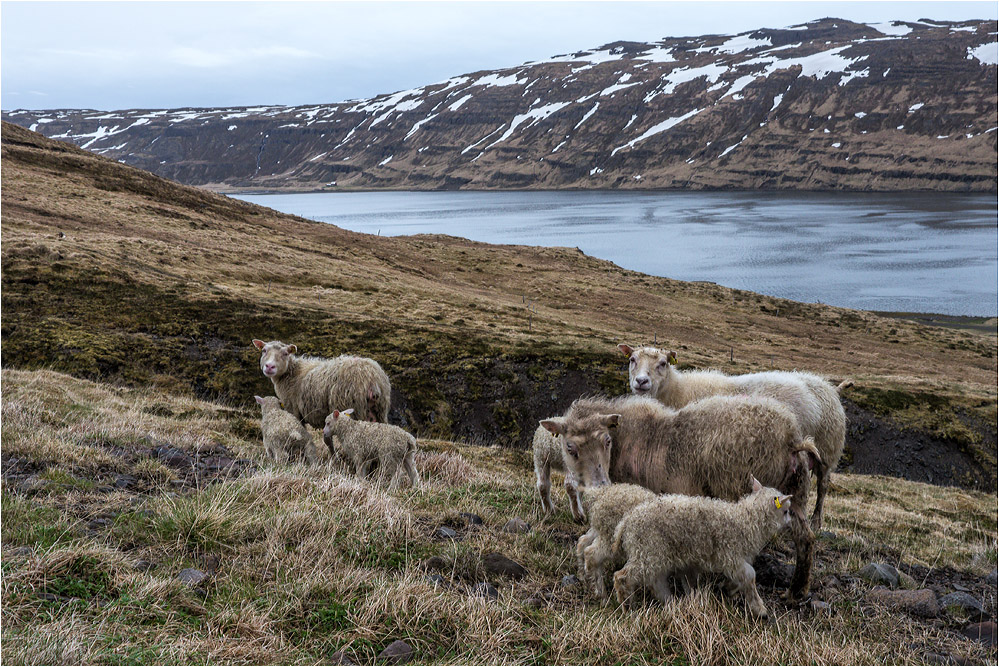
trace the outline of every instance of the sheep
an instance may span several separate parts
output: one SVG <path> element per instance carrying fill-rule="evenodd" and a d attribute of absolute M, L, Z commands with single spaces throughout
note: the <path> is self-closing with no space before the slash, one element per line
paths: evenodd
<path fill-rule="evenodd" d="M 550 472 L 552 467 L 564 471 L 562 448 L 558 437 L 539 425 L 534 433 L 533 444 L 534 470 L 536 477 L 536 487 L 541 499 L 542 511 L 550 514 L 553 510 L 550 494 L 551 481 Z M 565 476 L 564 486 L 569 502 L 569 508 L 575 521 L 582 521 L 586 518 L 578 493 L 578 482 L 572 474 L 567 472 Z M 557 416 L 550 419 L 559 419 Z"/>
<path fill-rule="evenodd" d="M 811 529 L 816 532 L 821 528 L 825 496 L 829 488 L 831 471 L 837 466 L 845 447 L 846 417 L 838 392 L 854 384 L 848 380 L 835 387 L 819 376 L 803 372 L 773 371 L 730 376 L 717 371 L 680 371 L 675 368 L 677 354 L 652 347 L 633 348 L 622 343 L 618 348 L 629 357 L 629 383 L 633 394 L 654 397 L 669 407 L 678 409 L 707 396 L 740 394 L 766 396 L 784 402 L 797 418 L 803 435 L 812 437 L 821 456 L 827 466 L 827 474 L 816 478 L 816 504 L 811 519 Z"/>
<path fill-rule="evenodd" d="M 632 484 L 615 484 L 607 486 L 585 488 L 584 493 L 587 512 L 590 518 L 590 529 L 580 537 L 577 543 L 577 560 L 582 578 L 592 577 L 595 594 L 601 598 L 606 598 L 605 580 L 605 564 L 611 557 L 614 532 L 618 524 L 626 513 L 635 507 L 658 497 L 655 493 L 643 487 Z"/>
<path fill-rule="evenodd" d="M 334 410 L 327 416 L 323 429 L 324 441 L 333 456 L 339 455 L 354 464 L 357 477 L 363 480 L 368 473 L 373 462 L 377 460 L 380 479 L 390 478 L 389 492 L 398 486 L 400 467 L 408 474 L 414 488 L 421 484 L 413 459 L 417 443 L 415 437 L 397 426 L 380 423 L 357 421 L 351 417 L 355 410 L 351 408 L 342 411 Z"/>
<path fill-rule="evenodd" d="M 254 338 L 253 345 L 261 351 L 260 366 L 264 375 L 272 380 L 276 394 L 289 411 L 300 420 L 316 428 L 322 428 L 327 415 L 337 408 L 351 408 L 366 420 L 387 423 L 391 396 L 391 387 L 388 377 L 377 362 L 368 358 L 344 355 L 331 359 L 296 355 L 297 346 L 293 344 L 286 345 L 279 341 L 264 342 Z"/>
<path fill-rule="evenodd" d="M 791 598 L 803 596 L 808 590 L 815 539 L 804 514 L 809 492 L 809 473 L 813 466 L 820 477 L 826 467 L 811 437 L 803 438 L 796 420 L 788 408 L 774 399 L 757 396 L 714 396 L 696 402 L 676 411 L 648 397 L 626 396 L 615 398 L 577 398 L 560 422 L 545 419 L 540 425 L 562 436 L 567 472 L 571 470 L 584 488 L 618 482 L 639 484 L 657 493 L 677 493 L 687 495 L 706 495 L 734 501 L 749 491 L 751 476 L 798 498 L 792 511 L 792 537 L 796 550 L 796 565 L 790 589 Z"/>
<path fill-rule="evenodd" d="M 752 561 L 775 534 L 790 524 L 792 512 L 791 496 L 782 494 L 777 489 L 764 487 L 753 477 L 752 492 L 737 502 L 680 495 L 665 495 L 638 506 L 624 516 L 615 530 L 612 549 L 615 556 L 627 558 L 626 565 L 614 574 L 614 588 L 619 603 L 624 604 L 639 586 L 652 588 L 663 603 L 670 597 L 669 578 L 676 574 L 717 573 L 725 575 L 729 581 L 729 591 L 743 594 L 751 613 L 758 617 L 766 617 L 768 613 L 756 587 Z"/>
<path fill-rule="evenodd" d="M 261 425 L 264 447 L 268 457 L 279 462 L 299 461 L 303 460 L 312 465 L 316 460 L 312 436 L 306 428 L 291 414 L 282 409 L 280 400 L 274 396 L 263 398 L 259 396 L 254 396 L 262 411 Z"/>

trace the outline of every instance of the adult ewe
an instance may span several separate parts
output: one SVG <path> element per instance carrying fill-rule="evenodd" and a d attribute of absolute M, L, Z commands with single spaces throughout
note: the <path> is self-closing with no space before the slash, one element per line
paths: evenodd
<path fill-rule="evenodd" d="M 271 379 L 276 394 L 287 410 L 300 420 L 316 428 L 323 428 L 326 416 L 336 409 L 353 409 L 355 414 L 363 416 L 363 420 L 387 423 L 390 404 L 391 386 L 387 376 L 379 364 L 372 359 L 348 355 L 342 355 L 332 359 L 296 355 L 297 346 L 276 341 L 266 342 L 254 338 L 252 344 L 261 351 L 260 367 L 264 375 Z"/>

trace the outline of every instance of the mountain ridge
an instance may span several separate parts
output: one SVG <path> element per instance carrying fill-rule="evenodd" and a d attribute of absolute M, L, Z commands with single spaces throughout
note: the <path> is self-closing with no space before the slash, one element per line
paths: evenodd
<path fill-rule="evenodd" d="M 220 190 L 433 189 L 581 189 L 622 188 L 997 191 L 996 21 L 854 23 L 838 19 L 823 19 L 798 26 L 644 43 L 623 41 L 512 67 L 465 74 L 409 90 L 333 104 L 103 112 L 88 110 L 44 112 L 17 110 L 3 113 L 5 119 L 181 182 Z"/>

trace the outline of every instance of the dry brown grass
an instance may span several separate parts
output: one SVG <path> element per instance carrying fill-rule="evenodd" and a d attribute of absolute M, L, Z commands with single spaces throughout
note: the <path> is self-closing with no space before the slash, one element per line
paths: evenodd
<path fill-rule="evenodd" d="M 888 612 L 863 601 L 868 585 L 858 582 L 820 593 L 834 606 L 832 616 L 816 616 L 780 601 L 776 588 L 762 591 L 775 616 L 762 624 L 710 589 L 662 605 L 649 601 L 628 610 L 601 604 L 577 586 L 564 588 L 557 583 L 574 569 L 574 540 L 581 532 L 561 500 L 555 516 L 539 517 L 529 459 L 519 451 L 439 441 L 422 441 L 418 461 L 425 485 L 392 493 L 355 479 L 332 461 L 318 467 L 280 466 L 266 460 L 259 440 L 231 432 L 241 413 L 230 407 L 149 390 L 108 386 L 51 372 L 3 370 L 4 420 L 3 547 L 32 546 L 31 555 L 3 560 L 3 663 L 316 663 L 343 649 L 357 662 L 369 662 L 389 642 L 403 638 L 416 648 L 418 662 L 447 664 L 602 663 L 825 664 L 921 663 L 928 652 L 945 652 L 994 663 L 997 655 L 959 637 L 950 623 L 936 624 Z M 883 478 L 836 475 L 826 524 L 835 535 L 820 539 L 815 581 L 831 575 L 846 576 L 871 559 L 980 573 L 995 567 L 996 509 L 994 496 Z M 188 451 L 219 441 L 257 466 L 248 475 L 202 487 L 172 487 L 166 474 L 159 484 L 124 492 L 106 487 L 106 471 L 162 470 L 141 453 L 148 431 Z M 496 550 L 523 564 L 530 573 L 520 580 L 491 577 L 483 571 L 480 556 Z M 453 589 L 436 589 L 419 565 L 430 556 L 443 557 Z M 175 579 L 182 567 L 209 568 L 216 567 L 198 592 Z M 496 602 L 470 596 L 464 586 L 488 579 L 501 591 Z M 499 528 L 514 515 L 534 524 L 527 534 L 504 533 Z M 459 529 L 458 542 L 433 536 L 441 524 Z M 458 512 L 479 513 L 485 525 L 467 527 Z M 94 516 L 111 517 L 108 528 L 89 528 Z M 12 470 L 35 470 L 35 479 L 8 475 Z M 140 559 L 154 564 L 148 572 L 134 569 Z M 12 456 L 30 465 L 12 468 Z"/>

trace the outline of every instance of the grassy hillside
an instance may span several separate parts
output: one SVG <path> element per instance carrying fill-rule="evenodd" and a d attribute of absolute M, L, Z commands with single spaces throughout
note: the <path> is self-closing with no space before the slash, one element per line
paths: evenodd
<path fill-rule="evenodd" d="M 928 439 L 933 467 L 926 475 L 980 488 L 996 488 L 996 333 L 956 330 L 818 304 L 803 304 L 703 283 L 687 283 L 630 272 L 572 249 L 489 245 L 441 236 L 382 238 L 344 231 L 171 182 L 8 124 L 3 124 L 3 342 L 5 366 L 54 369 L 82 377 L 155 387 L 186 395 L 251 406 L 253 394 L 273 391 L 257 369 L 251 337 L 295 342 L 303 353 L 329 355 L 350 352 L 374 357 L 387 369 L 394 387 L 392 420 L 424 436 L 526 446 L 537 419 L 559 412 L 583 392 L 626 392 L 626 368 L 615 344 L 656 341 L 677 350 L 682 365 L 738 371 L 805 368 L 835 378 L 852 377 L 858 385 L 845 396 L 854 424 L 846 463 L 869 460 L 859 451 L 888 452 L 917 438 Z"/>
<path fill-rule="evenodd" d="M 257 432 L 238 436 L 249 409 L 179 396 L 154 388 L 125 388 L 51 372 L 3 370 L 3 384 L 3 663 L 15 664 L 332 663 L 370 664 L 391 641 L 404 640 L 415 649 L 414 662 L 452 664 L 484 663 L 835 664 L 923 663 L 942 653 L 978 664 L 996 662 L 996 651 L 958 634 L 968 620 L 958 612 L 927 619 L 888 610 L 868 599 L 872 585 L 854 576 L 870 560 L 893 564 L 908 577 L 904 586 L 947 593 L 962 586 L 996 614 L 995 585 L 981 576 L 995 569 L 996 508 L 994 495 L 861 475 L 834 475 L 825 529 L 818 540 L 813 600 L 830 606 L 791 606 L 779 599 L 788 582 L 777 582 L 792 552 L 789 541 L 775 541 L 757 566 L 762 595 L 773 616 L 757 623 L 708 588 L 664 606 L 642 601 L 630 610 L 601 605 L 578 584 L 562 581 L 575 570 L 573 546 L 583 527 L 572 523 L 561 491 L 556 492 L 557 514 L 539 517 L 528 456 L 516 450 L 423 440 L 417 461 L 426 485 L 390 494 L 346 475 L 332 462 L 317 468 L 281 466 L 265 461 Z M 527 569 L 521 577 L 490 572 L 488 555 L 497 551 Z M 502 528 L 514 516 L 532 524 L 526 533 L 505 533 Z M 489 581 L 498 591 L 495 600 L 472 594 L 474 584 Z M 186 567 L 208 576 L 194 585 L 178 578 Z M 461 512 L 476 513 L 483 523 L 471 526 Z M 439 536 L 441 526 L 454 529 L 456 539 Z"/>

